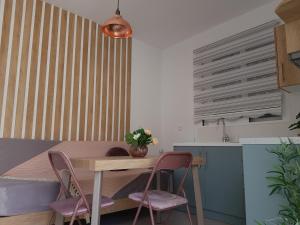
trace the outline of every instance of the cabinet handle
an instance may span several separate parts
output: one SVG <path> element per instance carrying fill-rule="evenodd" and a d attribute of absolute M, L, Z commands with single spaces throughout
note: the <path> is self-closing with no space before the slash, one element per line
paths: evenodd
<path fill-rule="evenodd" d="M 205 169 L 207 169 L 208 163 L 208 152 L 206 150 L 205 155 Z"/>
<path fill-rule="evenodd" d="M 207 158 L 208 152 L 206 151 L 204 152 L 200 152 L 198 153 L 200 157 L 201 157 L 204 162 L 204 165 L 200 165 L 202 166 L 199 168 L 207 169 L 208 157 Z"/>
<path fill-rule="evenodd" d="M 281 71 L 280 70 L 282 78 L 282 82 L 284 82 L 285 84 L 286 80 L 284 70 L 284 65 L 282 62 L 280 67 Z"/>

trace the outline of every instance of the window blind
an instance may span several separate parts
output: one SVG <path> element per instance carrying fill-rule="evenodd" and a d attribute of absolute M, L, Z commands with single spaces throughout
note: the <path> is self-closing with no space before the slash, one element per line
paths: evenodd
<path fill-rule="evenodd" d="M 267 114 L 281 116 L 282 112 L 282 95 L 277 86 L 277 77 L 275 44 L 273 28 L 278 24 L 278 21 L 272 21 L 256 27 L 206 46 L 193 50 L 194 77 L 194 115 L 195 123 L 199 123 L 204 120 L 207 121 L 213 121 L 221 118 L 232 119 L 240 117 L 258 117 Z"/>

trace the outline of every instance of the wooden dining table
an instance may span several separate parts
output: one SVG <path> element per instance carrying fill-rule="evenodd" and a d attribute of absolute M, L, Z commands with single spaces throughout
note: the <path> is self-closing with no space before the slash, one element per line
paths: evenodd
<path fill-rule="evenodd" d="M 124 156 L 126 157 L 97 157 L 93 158 L 89 157 L 85 158 L 71 158 L 71 161 L 74 168 L 86 169 L 94 172 L 93 200 L 92 201 L 92 214 L 91 225 L 100 225 L 101 205 L 102 180 L 104 172 L 113 170 L 134 169 L 142 169 L 153 168 L 158 160 L 159 156 L 150 156 L 143 158 L 136 158 L 130 157 Z M 198 170 L 199 167 L 204 164 L 203 159 L 199 156 L 195 156 L 193 159 L 192 168 L 192 172 L 196 206 L 197 222 L 198 225 L 204 225 L 203 216 L 202 202 L 201 197 L 201 191 Z"/>

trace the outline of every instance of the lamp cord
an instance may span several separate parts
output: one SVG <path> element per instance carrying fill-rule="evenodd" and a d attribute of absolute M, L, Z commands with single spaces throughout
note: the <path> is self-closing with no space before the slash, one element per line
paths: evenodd
<path fill-rule="evenodd" d="M 116 15 L 120 15 L 119 4 L 119 0 L 117 2 L 117 6 Z"/>

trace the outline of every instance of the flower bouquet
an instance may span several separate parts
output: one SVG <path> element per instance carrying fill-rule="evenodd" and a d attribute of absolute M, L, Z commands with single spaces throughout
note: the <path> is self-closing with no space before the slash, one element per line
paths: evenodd
<path fill-rule="evenodd" d="M 153 139 L 151 130 L 141 128 L 136 130 L 131 133 L 127 133 L 126 136 L 126 143 L 130 145 L 129 152 L 132 157 L 145 157 L 148 152 L 148 145 L 151 144 L 158 144 L 158 142 L 157 138 L 154 138 Z"/>

